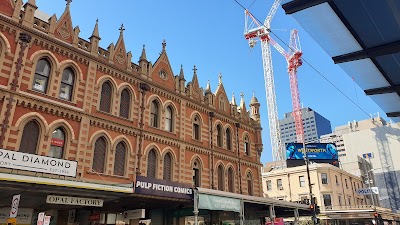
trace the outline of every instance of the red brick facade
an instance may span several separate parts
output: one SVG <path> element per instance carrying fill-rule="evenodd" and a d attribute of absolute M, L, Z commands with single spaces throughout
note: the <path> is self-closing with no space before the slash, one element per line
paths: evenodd
<path fill-rule="evenodd" d="M 100 48 L 97 23 L 90 41 L 79 38 L 79 27 L 73 28 L 68 5 L 60 18 L 50 17 L 47 21 L 33 16 L 37 8 L 34 4 L 26 3 L 24 11 L 20 11 L 21 1 L 0 0 L 0 122 L 6 126 L 1 131 L 0 144 L 3 149 L 21 151 L 22 139 L 35 132 L 24 129 L 29 122 L 34 121 L 39 128 L 39 132 L 35 154 L 47 156 L 51 150 L 53 133 L 59 128 L 64 132 L 62 159 L 78 161 L 77 179 L 86 181 L 128 183 L 134 180 L 136 174 L 147 175 L 149 151 L 154 149 L 156 154 L 155 163 L 155 178 L 163 179 L 166 153 L 172 158 L 171 169 L 171 180 L 183 183 L 192 183 L 194 162 L 200 162 L 200 186 L 206 188 L 220 188 L 219 182 L 223 181 L 222 190 L 229 191 L 232 184 L 234 192 L 262 196 L 260 155 L 262 150 L 261 130 L 259 114 L 259 103 L 252 100 L 249 114 L 243 100 L 238 106 L 228 99 L 221 80 L 215 93 L 205 90 L 199 86 L 195 68 L 190 82 L 186 82 L 182 69 L 179 75 L 174 75 L 167 55 L 165 42 L 163 43 L 161 56 L 152 65 L 146 58 L 144 48 L 138 64 L 132 62 L 132 54 L 125 49 L 122 28 L 118 41 L 105 49 Z M 105 152 L 99 151 L 94 159 L 96 144 L 100 137 L 103 141 Z M 21 32 L 32 37 L 27 45 L 20 40 Z M 104 168 L 99 164 L 93 165 L 104 152 Z M 199 137 L 196 141 L 195 127 L 194 123 L 199 125 Z M 41 69 L 40 60 L 45 60 L 49 64 Z M 41 76 L 39 70 L 48 71 L 48 76 Z M 249 154 L 245 153 L 245 142 L 248 142 Z M 117 167 L 124 175 L 114 175 Z M 72 75 L 69 81 L 65 71 L 71 71 Z M 152 112 L 153 102 L 157 104 L 158 109 Z M 122 148 L 126 152 L 117 150 L 119 143 Z M 119 157 L 124 159 L 122 163 L 115 159 Z M 222 180 L 219 172 L 218 168 L 222 168 Z M 233 177 L 229 177 L 229 171 L 233 171 Z M 101 172 L 92 169 L 101 168 Z M 253 190 L 248 190 L 249 183 Z M 103 110 L 109 106 L 110 111 Z"/>

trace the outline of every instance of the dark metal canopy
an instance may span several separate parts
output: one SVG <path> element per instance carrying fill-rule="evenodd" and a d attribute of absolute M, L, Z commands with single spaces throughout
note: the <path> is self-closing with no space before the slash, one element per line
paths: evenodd
<path fill-rule="evenodd" d="M 333 59 L 334 63 L 339 65 L 349 76 L 353 77 L 355 81 L 374 102 L 395 122 L 400 122 L 400 1 L 395 0 L 284 0 L 282 6 L 286 13 L 292 15 L 298 22 L 317 42 L 327 53 Z"/>

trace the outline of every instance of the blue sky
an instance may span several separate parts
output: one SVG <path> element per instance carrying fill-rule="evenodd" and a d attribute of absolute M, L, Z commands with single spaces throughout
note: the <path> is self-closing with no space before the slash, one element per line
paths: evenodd
<path fill-rule="evenodd" d="M 218 74 L 222 73 L 222 80 L 229 99 L 234 91 L 237 102 L 240 102 L 240 92 L 244 93 L 247 107 L 252 96 L 253 90 L 261 105 L 261 115 L 263 130 L 263 139 L 264 149 L 261 160 L 264 163 L 272 159 L 269 135 L 268 120 L 260 44 L 250 50 L 246 41 L 243 36 L 244 28 L 244 11 L 234 0 L 203 0 L 199 1 L 189 0 L 160 1 L 150 0 L 143 1 L 131 0 L 105 1 L 85 0 L 74 0 L 70 6 L 73 26 L 79 26 L 81 32 L 80 37 L 88 39 L 91 35 L 96 19 L 99 19 L 100 46 L 106 49 L 111 42 L 116 43 L 119 35 L 119 28 L 123 22 L 125 29 L 124 38 L 127 51 L 131 51 L 133 55 L 133 62 L 137 62 L 141 53 L 142 45 L 146 45 L 147 60 L 155 62 L 161 51 L 161 44 L 164 38 L 167 44 L 167 53 L 174 73 L 178 75 L 182 63 L 187 82 L 192 79 L 192 67 L 196 65 L 200 85 L 205 88 L 210 79 L 212 91 L 215 91 L 218 83 Z M 270 26 L 277 37 L 272 36 L 286 49 L 285 45 L 279 41 L 278 37 L 288 43 L 291 29 L 298 29 L 304 58 L 331 82 L 341 90 L 370 115 L 379 112 L 381 116 L 385 115 L 381 109 L 369 98 L 364 93 L 340 67 L 334 64 L 332 60 L 295 21 L 291 16 L 285 14 L 280 6 Z M 304 63 L 298 72 L 298 78 L 301 101 L 304 107 L 310 107 L 331 121 L 332 129 L 337 126 L 344 125 L 349 121 L 367 119 L 369 116 L 352 103 L 308 65 Z M 286 62 L 283 56 L 272 48 L 276 95 L 279 118 L 283 118 L 283 113 L 292 111 L 288 74 L 286 70 Z M 274 0 L 257 0 L 252 4 L 253 0 L 239 0 L 246 8 L 251 5 L 250 12 L 263 22 Z M 65 8 L 65 1 L 35 0 L 40 10 L 50 15 L 55 13 L 59 19 Z"/>

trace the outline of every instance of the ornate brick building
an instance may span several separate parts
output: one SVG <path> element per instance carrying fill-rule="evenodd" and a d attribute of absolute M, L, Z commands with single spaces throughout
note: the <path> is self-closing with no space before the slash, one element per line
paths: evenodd
<path fill-rule="evenodd" d="M 248 112 L 243 96 L 237 106 L 234 95 L 229 101 L 220 76 L 217 90 L 212 92 L 209 83 L 205 89 L 199 86 L 196 66 L 188 83 L 182 67 L 178 75 L 174 75 L 166 50 L 166 42 L 162 42 L 162 52 L 153 64 L 147 60 L 144 46 L 137 64 L 132 62 L 132 53 L 125 48 L 123 26 L 115 46 L 112 42 L 107 49 L 101 48 L 98 21 L 94 26 L 93 34 L 88 41 L 79 37 L 79 26 L 73 27 L 68 1 L 64 12 L 59 19 L 54 15 L 49 17 L 38 10 L 34 0 L 30 0 L 25 4 L 20 0 L 0 0 L 0 120 L 2 125 L 0 135 L 0 148 L 7 150 L 77 162 L 76 177 L 62 179 L 107 184 L 128 184 L 134 182 L 136 175 L 247 195 L 262 196 L 260 162 L 262 147 L 259 106 L 257 99 L 253 95 Z M 59 178 L 59 174 L 49 175 L 26 171 L 17 171 L 21 175 Z M 10 172 L 10 167 L 0 168 L 1 172 Z"/>

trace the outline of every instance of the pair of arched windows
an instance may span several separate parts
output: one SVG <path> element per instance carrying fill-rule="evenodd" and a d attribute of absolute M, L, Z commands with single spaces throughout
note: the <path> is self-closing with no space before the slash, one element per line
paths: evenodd
<path fill-rule="evenodd" d="M 109 144 L 107 140 L 104 136 L 103 136 L 96 139 L 94 147 L 93 161 L 92 168 L 94 172 L 101 173 L 106 173 L 107 153 L 109 148 Z M 127 151 L 127 146 L 125 142 L 121 141 L 116 145 L 115 149 L 114 166 L 113 174 L 119 176 L 125 176 L 126 169 Z"/>
<path fill-rule="evenodd" d="M 217 146 L 219 147 L 223 147 L 223 142 L 224 134 L 222 126 L 219 123 L 217 126 Z M 232 150 L 232 144 L 231 131 L 228 127 L 225 131 L 226 148 L 229 150 Z"/>
<path fill-rule="evenodd" d="M 41 58 L 37 63 L 34 76 L 33 82 L 32 89 L 43 93 L 47 93 L 50 81 L 52 69 L 49 60 L 45 58 Z M 75 71 L 70 67 L 68 67 L 63 70 L 60 86 L 59 94 L 59 98 L 68 101 L 72 100 L 74 84 L 75 80 Z"/>
<path fill-rule="evenodd" d="M 100 100 L 100 104 L 99 108 L 101 112 L 111 113 L 112 103 L 112 97 L 113 89 L 112 85 L 110 81 L 106 81 L 102 84 Z M 121 91 L 120 98 L 120 103 L 119 116 L 124 118 L 129 119 L 130 111 L 131 99 L 131 94 L 127 88 L 126 88 Z"/>
<path fill-rule="evenodd" d="M 224 169 L 222 165 L 219 165 L 217 170 L 218 190 L 224 191 L 225 190 L 224 173 Z M 228 169 L 227 179 L 228 181 L 228 191 L 230 192 L 234 192 L 234 173 L 232 168 L 230 166 Z"/>
<path fill-rule="evenodd" d="M 22 135 L 19 150 L 21 152 L 32 154 L 37 154 L 37 151 L 41 133 L 39 124 L 36 120 L 32 120 L 25 124 Z M 50 149 L 48 153 L 48 156 L 56 158 L 64 158 L 64 152 L 66 140 L 66 133 L 63 127 L 58 127 L 52 132 L 51 136 Z"/>
<path fill-rule="evenodd" d="M 150 108 L 150 125 L 151 127 L 160 128 L 160 119 L 161 115 L 160 104 L 157 100 L 153 100 L 151 103 Z M 168 105 L 165 110 L 164 130 L 169 132 L 173 132 L 174 124 L 174 120 L 175 116 L 173 108 L 171 105 Z"/>
<path fill-rule="evenodd" d="M 157 154 L 155 149 L 151 149 L 148 154 L 147 163 L 147 177 L 154 178 L 158 177 L 157 176 Z M 166 180 L 172 181 L 173 171 L 172 173 L 173 159 L 171 153 L 169 153 L 169 152 L 165 154 L 163 162 L 163 179 Z"/>

